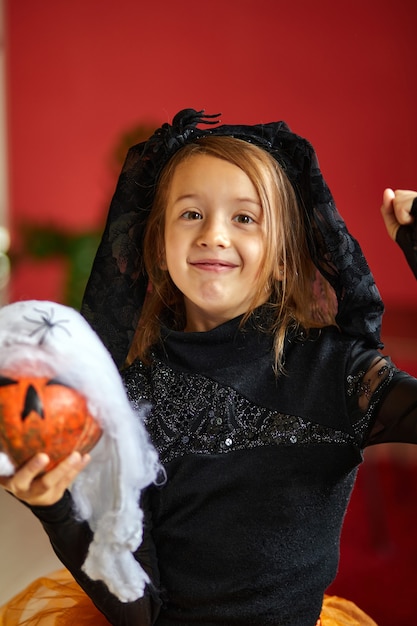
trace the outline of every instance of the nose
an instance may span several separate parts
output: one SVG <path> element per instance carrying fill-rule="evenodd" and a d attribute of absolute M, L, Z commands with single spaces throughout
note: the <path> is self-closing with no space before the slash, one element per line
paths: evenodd
<path fill-rule="evenodd" d="M 203 247 L 228 247 L 230 244 L 230 234 L 227 225 L 223 219 L 219 217 L 212 217 L 204 219 L 198 238 L 198 244 Z"/>
<path fill-rule="evenodd" d="M 38 394 L 33 385 L 29 385 L 26 395 L 23 409 L 21 415 L 22 422 L 24 421 L 32 411 L 36 413 L 44 420 L 44 412 L 43 405 L 41 399 Z"/>

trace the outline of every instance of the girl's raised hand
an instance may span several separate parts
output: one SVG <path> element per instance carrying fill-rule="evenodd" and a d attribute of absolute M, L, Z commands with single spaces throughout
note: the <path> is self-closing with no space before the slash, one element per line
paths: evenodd
<path fill-rule="evenodd" d="M 43 473 L 49 462 L 49 457 L 44 453 L 38 453 L 31 459 L 11 477 L 0 477 L 0 485 L 19 499 L 32 506 L 47 506 L 55 504 L 63 497 L 65 491 L 77 476 L 80 471 L 85 468 L 90 459 L 88 454 L 83 456 L 78 452 L 74 452 L 50 471 Z"/>
<path fill-rule="evenodd" d="M 390 188 L 384 189 L 383 198 L 383 202 L 381 207 L 381 211 L 387 231 L 390 237 L 395 241 L 398 229 L 402 225 L 406 225 L 412 223 L 414 218 L 410 213 L 414 199 L 417 197 L 417 192 L 409 190 L 398 190 L 394 191 Z"/>

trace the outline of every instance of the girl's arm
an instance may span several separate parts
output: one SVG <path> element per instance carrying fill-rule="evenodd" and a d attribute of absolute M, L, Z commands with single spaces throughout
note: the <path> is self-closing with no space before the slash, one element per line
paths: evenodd
<path fill-rule="evenodd" d="M 383 382 L 381 388 L 370 401 L 377 401 L 377 407 L 375 411 L 373 425 L 367 439 L 367 445 L 396 442 L 417 444 L 417 380 L 403 371 L 395 371 L 385 387 Z"/>
<path fill-rule="evenodd" d="M 72 498 L 67 488 L 88 461 L 88 457 L 81 457 L 77 452 L 49 472 L 42 474 L 42 470 L 50 462 L 46 454 L 37 455 L 11 477 L 0 479 L 1 485 L 26 504 L 39 519 L 48 535 L 55 553 L 97 607 L 114 626 L 127 626 L 133 624 L 140 626 L 147 626 L 153 624 L 158 614 L 160 603 L 155 585 L 159 585 L 155 552 L 148 527 L 145 523 L 143 542 L 134 555 L 148 574 L 152 584 L 147 586 L 145 596 L 134 602 L 122 603 L 113 595 L 101 581 L 93 581 L 83 572 L 82 568 L 93 534 L 87 522 L 78 520 L 74 511 Z M 147 517 L 145 501 L 142 509 Z"/>
<path fill-rule="evenodd" d="M 409 190 L 399 190 L 385 189 L 383 196 L 383 202 L 381 207 L 381 211 L 388 234 L 401 248 L 412 271 L 417 279 L 417 192 Z"/>
<path fill-rule="evenodd" d="M 134 624 L 141 626 L 147 626 L 153 624 L 159 612 L 160 602 L 155 584 L 159 582 L 155 580 L 156 562 L 156 557 L 149 531 L 145 525 L 143 542 L 136 552 L 135 557 L 147 573 L 152 583 L 146 587 L 145 596 L 134 602 L 122 603 L 112 594 L 108 590 L 103 582 L 91 580 L 82 570 L 82 565 L 85 559 L 93 534 L 87 522 L 78 521 L 74 515 L 72 499 L 68 490 L 59 502 L 49 507 L 30 507 L 41 522 L 48 535 L 56 555 L 67 568 L 81 587 L 110 622 L 116 626 L 130 626 Z"/>
<path fill-rule="evenodd" d="M 405 372 L 397 369 L 390 360 L 374 350 L 367 350 L 362 341 L 358 341 L 352 351 L 348 377 L 347 401 L 353 421 L 362 433 L 362 447 L 376 444 L 397 442 L 417 444 L 417 379 Z"/>
<path fill-rule="evenodd" d="M 373 425 L 367 437 L 366 445 L 390 442 L 417 443 L 417 380 L 405 372 L 397 371 L 386 360 L 382 359 L 376 361 L 362 379 L 362 392 L 359 400 L 362 410 L 371 410 L 374 404 Z M 417 192 L 409 190 L 393 190 L 388 188 L 384 191 L 381 211 L 387 231 L 390 237 L 399 244 L 404 253 L 408 263 L 417 279 Z"/>

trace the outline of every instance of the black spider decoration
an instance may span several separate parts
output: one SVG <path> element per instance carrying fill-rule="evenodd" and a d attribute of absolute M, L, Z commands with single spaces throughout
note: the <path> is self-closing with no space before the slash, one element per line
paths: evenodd
<path fill-rule="evenodd" d="M 54 310 L 52 307 L 49 313 L 41 309 L 34 308 L 34 311 L 40 314 L 40 319 L 33 319 L 23 316 L 24 319 L 29 322 L 38 325 L 29 335 L 31 337 L 38 333 L 42 333 L 39 340 L 39 345 L 42 345 L 48 333 L 53 333 L 54 329 L 58 328 L 66 332 L 68 336 L 71 336 L 70 331 L 63 325 L 69 322 L 69 320 L 58 320 L 54 321 Z"/>

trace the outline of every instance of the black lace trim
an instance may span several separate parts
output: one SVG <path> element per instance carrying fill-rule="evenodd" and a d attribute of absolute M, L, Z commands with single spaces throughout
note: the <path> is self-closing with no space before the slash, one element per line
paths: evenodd
<path fill-rule="evenodd" d="M 296 194 L 312 259 L 318 269 L 329 281 L 336 293 L 338 301 L 337 324 L 341 330 L 352 336 L 366 337 L 372 346 L 380 346 L 380 329 L 383 305 L 369 268 L 358 243 L 351 235 L 336 208 L 332 195 L 320 170 L 314 149 L 307 140 L 293 133 L 284 121 L 255 125 L 216 125 L 218 115 L 208 115 L 201 111 L 186 109 L 178 113 L 171 124 L 165 124 L 147 141 L 132 147 L 129 151 L 110 207 L 107 222 L 86 289 L 81 311 L 109 350 L 120 368 L 125 361 L 148 289 L 148 277 L 143 267 L 143 239 L 159 176 L 164 166 L 182 146 L 207 136 L 231 136 L 260 146 L 271 154 L 286 174 Z"/>
<path fill-rule="evenodd" d="M 363 414 L 361 418 L 353 426 L 356 434 L 360 436 L 364 434 L 368 428 L 371 419 L 375 412 L 377 407 L 380 402 L 385 390 L 390 383 L 395 373 L 399 371 L 387 358 L 386 361 L 377 372 L 378 377 L 381 378 L 381 382 L 372 394 L 371 389 L 370 382 L 364 379 L 366 371 L 362 370 L 353 375 L 347 376 L 347 395 L 351 397 L 354 396 L 360 397 L 364 394 L 369 402 L 367 410 Z M 383 375 L 386 377 L 382 379 Z"/>

